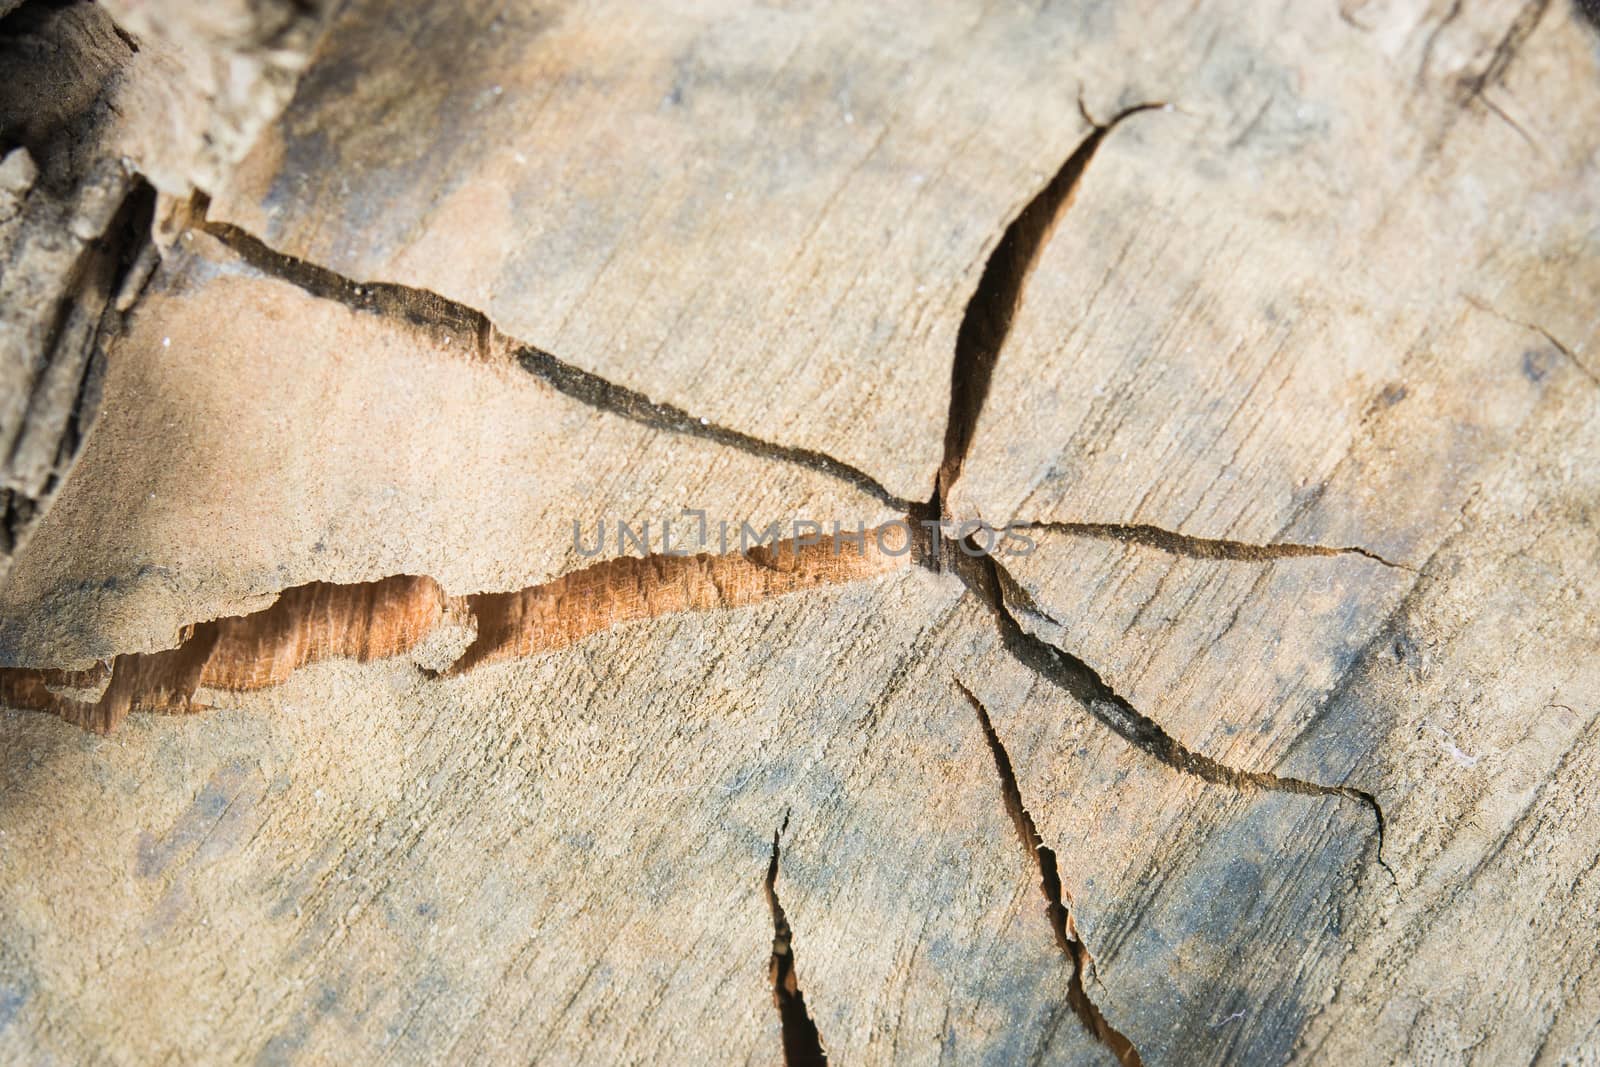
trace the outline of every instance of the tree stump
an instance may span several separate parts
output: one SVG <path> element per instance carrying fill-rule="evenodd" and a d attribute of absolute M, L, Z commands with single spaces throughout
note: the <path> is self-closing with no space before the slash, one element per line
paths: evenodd
<path fill-rule="evenodd" d="M 504 1062 L 1589 1063 L 1599 1058 L 1600 756 L 1600 29 L 1566 0 L 1473 3 L 1101 4 L 382 3 L 70 4 L 0 2 L 0 207 L 4 576 L 0 583 L 0 1055 L 6 1061 Z"/>

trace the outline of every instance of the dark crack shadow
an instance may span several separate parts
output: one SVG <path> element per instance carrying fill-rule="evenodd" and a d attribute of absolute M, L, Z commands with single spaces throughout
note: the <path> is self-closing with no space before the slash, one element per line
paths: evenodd
<path fill-rule="evenodd" d="M 1094 122 L 1085 110 L 1082 115 L 1092 129 L 1054 175 L 1007 227 L 990 256 L 959 327 L 952 367 L 951 400 L 946 429 L 944 460 L 938 480 L 945 496 L 958 478 L 988 394 L 997 357 L 1008 334 L 1028 278 L 1046 241 L 1070 206 L 1076 188 L 1105 137 L 1121 122 L 1135 113 L 1164 107 L 1160 104 L 1143 104 L 1124 110 L 1103 125 Z"/>
<path fill-rule="evenodd" d="M 1046 901 L 1046 911 L 1058 946 L 1072 966 L 1066 999 L 1087 1032 L 1108 1048 L 1124 1067 L 1142 1067 L 1142 1059 L 1130 1039 L 1110 1024 L 1102 1012 L 1088 996 L 1083 977 L 1090 961 L 1089 953 L 1078 935 L 1069 908 L 1070 896 L 1064 892 L 1055 851 L 1043 844 L 1042 837 L 1024 803 L 1013 765 L 984 705 L 962 682 L 955 680 L 956 686 L 976 712 L 983 734 L 996 765 L 1004 804 L 1023 847 L 1037 866 L 1040 876 L 1039 888 Z"/>
<path fill-rule="evenodd" d="M 761 458 L 787 463 L 825 475 L 861 491 L 896 511 L 908 511 L 912 503 L 896 496 L 864 471 L 817 451 L 778 444 L 699 418 L 680 408 L 654 401 L 641 393 L 582 370 L 530 345 L 517 350 L 517 359 L 522 368 L 560 392 L 587 405 L 661 431 L 704 439 Z"/>
<path fill-rule="evenodd" d="M 1225 561 L 1269 562 L 1285 559 L 1350 555 L 1360 556 L 1390 568 L 1415 572 L 1417 568 L 1409 564 L 1389 560 L 1375 551 L 1359 546 L 1327 546 L 1285 542 L 1251 543 L 1228 539 L 1194 536 L 1148 524 L 1124 523 L 1051 522 L 1013 523 L 1011 528 L 1035 529 L 1078 537 L 1118 541 L 1150 547 L 1175 555 L 1199 559 Z"/>
<path fill-rule="evenodd" d="M 779 869 L 781 836 L 787 829 L 790 817 L 786 812 L 782 825 L 774 834 L 771 857 L 764 885 L 764 890 L 774 927 L 771 967 L 774 1001 L 780 1016 L 784 1060 L 788 1067 L 820 1067 L 828 1062 L 818 1029 L 808 1012 L 795 969 L 792 930 L 777 894 L 776 885 Z"/>
<path fill-rule="evenodd" d="M 523 369 L 557 391 L 588 406 L 664 432 L 702 439 L 763 459 L 792 464 L 849 485 L 897 511 L 910 511 L 911 502 L 900 498 L 866 472 L 822 452 L 761 439 L 650 398 L 641 393 L 580 368 L 526 342 L 504 336 L 482 312 L 427 290 L 391 283 L 363 283 L 277 251 L 253 235 L 233 225 L 205 220 L 206 199 L 198 195 L 192 208 L 193 226 L 219 240 L 257 272 L 290 283 L 314 296 L 344 304 L 350 309 L 402 321 L 467 343 L 464 349 L 486 359 L 509 353 Z"/>
<path fill-rule="evenodd" d="M 1376 861 L 1397 885 L 1398 879 L 1383 857 L 1386 818 L 1374 793 L 1350 786 L 1322 784 L 1294 777 L 1232 767 L 1207 754 L 1190 749 L 1120 695 L 1085 661 L 1047 642 L 1023 627 L 1011 608 L 1045 617 L 1027 593 L 992 556 L 981 554 L 973 547 L 958 552 L 947 540 L 941 568 L 954 573 L 989 610 L 999 632 L 1003 647 L 1018 661 L 1084 706 L 1096 720 L 1139 750 L 1177 772 L 1241 791 L 1255 790 L 1346 799 L 1362 805 L 1372 814 L 1376 828 Z"/>

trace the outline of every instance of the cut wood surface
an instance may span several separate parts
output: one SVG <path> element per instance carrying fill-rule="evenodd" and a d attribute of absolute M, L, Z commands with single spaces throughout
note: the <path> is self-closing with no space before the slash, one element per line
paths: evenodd
<path fill-rule="evenodd" d="M 53 263 L 3 278 L 108 320 L 63 368 L 106 368 L 95 431 L 52 455 L 59 489 L 0 588 L 0 1060 L 574 1062 L 1577 1064 L 1600 1060 L 1600 827 L 1593 821 L 1600 750 L 1600 30 L 1563 1 L 1251 5 L 413 4 L 352 0 L 336 9 L 252 3 L 211 19 L 113 3 L 119 31 L 175 59 L 160 77 L 89 54 L 83 100 L 183 99 L 172 138 L 102 114 L 89 162 L 161 188 L 146 276 L 90 227 Z M 13 346 L 28 375 L 62 374 L 37 330 Z M 43 296 L 7 297 L 4 322 L 45 321 Z M 67 398 L 50 426 L 94 410 Z"/>
<path fill-rule="evenodd" d="M 480 309 L 504 332 L 597 374 L 765 440 L 823 451 L 868 472 L 906 501 L 927 499 L 940 459 L 951 353 L 965 307 L 1003 219 L 1018 210 L 1087 131 L 1077 105 L 1083 70 L 1073 61 L 1084 21 L 1066 10 L 1043 18 L 1021 6 L 823 3 L 771 9 L 736 3 L 623 4 L 426 4 L 399 15 L 378 3 L 346 5 L 290 109 L 219 195 L 213 211 L 284 251 L 358 279 L 392 281 L 430 290 Z"/>
<path fill-rule="evenodd" d="M 451 595 L 515 591 L 636 548 L 619 537 L 619 522 L 660 549 L 663 522 L 676 523 L 677 544 L 695 548 L 703 510 L 712 551 L 721 548 L 720 523 L 730 523 L 735 550 L 742 522 L 760 528 L 810 517 L 853 530 L 877 525 L 895 514 L 859 488 L 823 473 L 594 408 L 521 366 L 510 349 L 471 322 L 448 316 L 413 323 L 429 306 L 376 297 L 364 311 L 261 272 L 205 231 L 191 230 L 176 240 L 107 376 L 108 419 L 47 522 L 68 535 L 49 540 L 0 592 L 7 609 L 0 637 L 12 662 L 80 667 L 113 654 L 169 648 L 185 624 L 255 611 L 281 589 L 314 581 L 357 583 L 403 574 L 431 576 Z M 62 610 L 32 610 L 43 601 Z"/>

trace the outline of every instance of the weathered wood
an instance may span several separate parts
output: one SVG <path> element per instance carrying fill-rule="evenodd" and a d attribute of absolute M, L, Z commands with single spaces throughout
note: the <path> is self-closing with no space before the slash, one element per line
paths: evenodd
<path fill-rule="evenodd" d="M 6 177 L 0 236 L 0 379 L 6 384 L 0 395 L 0 573 L 7 569 L 74 463 L 97 411 L 106 337 L 120 327 L 117 293 L 129 279 L 129 261 L 137 261 L 140 246 L 137 227 L 148 220 L 149 198 L 130 195 L 135 183 L 119 164 L 107 162 L 64 191 L 43 187 L 28 151 L 17 147 L 0 164 Z"/>
<path fill-rule="evenodd" d="M 1329 1063 L 1586 1062 L 1600 1053 L 1594 774 L 1600 755 L 1600 546 L 1600 229 L 1600 36 L 1561 2 L 1421 6 L 1377 0 L 1345 5 L 876 7 L 344 5 L 288 110 L 212 202 L 165 215 L 167 255 L 109 345 L 105 416 L 0 596 L 0 942 L 0 1050 L 14 1059 L 799 1060 L 821 1048 L 836 1062 Z M 585 554 L 596 521 L 678 520 L 686 506 L 720 520 L 862 528 L 943 517 L 947 536 L 1015 522 L 1035 551 L 976 556 L 921 534 L 905 557 L 727 551 L 692 561 L 616 543 Z M 213 709 L 181 718 L 135 714 L 104 739 L 25 708 L 141 692 L 146 710 Z"/>
<path fill-rule="evenodd" d="M 404 574 L 431 576 L 452 596 L 517 590 L 637 548 L 619 540 L 618 523 L 649 534 L 651 552 L 661 549 L 662 522 L 675 523 L 675 544 L 695 549 L 700 525 L 684 508 L 706 511 L 708 551 L 721 551 L 721 523 L 729 522 L 735 551 L 744 521 L 758 528 L 803 517 L 857 531 L 895 516 L 882 502 L 835 478 L 601 411 L 553 389 L 470 322 L 410 323 L 403 309 L 387 315 L 357 310 L 256 270 L 206 232 L 190 230 L 175 242 L 117 350 L 105 390 L 119 417 L 102 427 L 46 524 L 55 535 L 1 589 L 0 645 L 12 665 L 84 666 L 120 653 L 170 648 L 185 624 L 257 610 L 282 588 L 318 581 L 354 584 Z M 607 531 L 601 552 L 593 554 L 600 523 Z"/>
<path fill-rule="evenodd" d="M 317 5 L 278 0 L 238 0 L 202 5 L 156 0 L 112 0 L 107 4 L 26 2 L 0 25 L 0 60 L 8 76 L 0 91 L 0 142 L 29 147 L 50 174 L 80 173 L 108 159 L 125 159 L 158 189 L 176 195 L 216 187 L 286 102 L 321 24 Z"/>
<path fill-rule="evenodd" d="M 0 576 L 69 473 L 97 413 L 106 339 L 117 331 L 155 261 L 148 236 L 153 203 L 148 182 L 176 195 L 215 185 L 285 102 L 319 22 L 313 9 L 267 3 L 197 11 L 180 4 L 97 5 L 33 3 L 0 9 L 0 151 L 0 355 Z M 138 31 L 138 39 L 113 20 L 113 14 Z"/>
<path fill-rule="evenodd" d="M 838 3 L 769 10 L 741 4 L 424 5 L 399 14 L 380 4 L 347 4 L 289 110 L 218 197 L 213 212 L 282 250 L 358 280 L 403 282 L 479 308 L 505 333 L 597 374 L 759 438 L 826 453 L 870 473 L 902 499 L 926 499 L 940 459 L 951 351 L 966 303 L 1002 221 L 1032 194 L 1087 129 L 1076 108 L 1082 73 L 1071 60 L 1085 19 L 1064 10 L 1042 18 L 1020 6 Z"/>
<path fill-rule="evenodd" d="M 1052 1035 L 1051 1058 L 1105 1061 L 1064 1006 L 1071 968 L 1054 943 L 1029 861 L 1010 833 L 993 764 L 971 711 L 951 689 L 945 666 L 963 627 L 939 625 L 959 591 L 907 571 L 901 579 L 716 615 L 691 615 L 613 631 L 547 656 L 424 684 L 411 666 L 322 664 L 227 710 L 189 721 L 199 729 L 170 739 L 186 754 L 152 774 L 141 749 L 166 731 L 162 720 L 138 719 L 92 754 L 77 737 L 13 718 L 4 859 L 21 863 L 46 842 L 74 760 L 99 762 L 106 796 L 136 797 L 92 833 L 118 843 L 99 860 L 139 899 L 102 914 L 82 882 L 50 918 L 50 872 L 9 871 L 5 947 L 25 1000 L 6 1037 L 21 1051 L 69 1056 L 113 1042 L 141 1059 L 206 1045 L 220 1055 L 331 1056 L 349 1043 L 415 1060 L 456 1053 L 581 1059 L 652 1058 L 666 1049 L 718 1059 L 776 1061 L 780 1044 L 766 971 L 773 931 L 761 891 L 775 832 L 785 825 L 778 893 L 791 920 L 805 1000 L 831 1052 L 847 1058 L 1026 1057 Z M 27 948 L 81 925 L 73 947 Z M 98 978 L 78 969 L 106 952 L 118 959 Z M 331 686 L 340 692 L 337 712 L 319 712 Z M 70 1029 L 42 1025 L 63 1012 L 78 1019 Z M 177 1000 L 189 1007 L 180 1017 L 157 1009 Z M 170 973 L 161 986 L 136 978 Z"/>

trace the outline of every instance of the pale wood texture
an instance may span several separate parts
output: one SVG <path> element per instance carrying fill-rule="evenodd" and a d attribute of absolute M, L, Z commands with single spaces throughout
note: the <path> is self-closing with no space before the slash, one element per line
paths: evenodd
<path fill-rule="evenodd" d="M 449 323 L 424 328 L 312 296 L 292 283 L 263 275 L 202 230 L 178 237 L 112 362 L 105 390 L 120 416 L 97 432 L 76 475 L 45 522 L 58 531 L 0 591 L 5 619 L 0 638 L 12 662 L 81 667 L 117 653 L 168 648 L 187 623 L 257 610 L 280 589 L 315 581 L 360 583 L 398 574 L 429 575 L 453 595 L 522 589 L 595 562 L 578 554 L 575 524 L 585 552 L 594 549 L 597 523 L 607 524 L 603 559 L 621 554 L 615 524 L 652 525 L 652 549 L 659 547 L 661 522 L 676 522 L 679 539 L 699 533 L 684 508 L 704 509 L 710 525 L 751 523 L 812 516 L 853 530 L 894 516 L 878 499 L 821 474 L 594 410 L 519 368 L 502 345 L 483 350 L 477 331 Z"/>
<path fill-rule="evenodd" d="M 869 472 L 905 500 L 926 499 L 940 460 L 951 352 L 963 311 L 1003 219 L 1018 210 L 1086 131 L 1078 112 L 1080 19 L 1065 10 L 1042 19 L 1022 6 L 815 3 L 784 9 L 733 3 L 621 4 L 429 4 L 401 13 L 376 3 L 347 5 L 289 111 L 218 197 L 213 211 L 282 250 L 360 280 L 388 280 L 431 290 L 484 311 L 505 333 L 647 394 L 761 438 L 824 452 Z"/>
<path fill-rule="evenodd" d="M 163 260 L 108 346 L 104 413 L 69 481 L 0 592 L 0 805 L 0 1058 L 77 1060 L 799 1062 L 801 1009 L 832 1062 L 1568 1064 L 1600 1059 L 1600 825 L 1600 616 L 1600 33 L 1563 2 L 1243 5 L 407 5 L 356 2 L 337 12 L 289 106 L 209 203 L 163 211 Z M 589 558 L 595 521 L 678 519 L 686 506 L 718 520 L 871 528 L 907 517 L 1023 525 L 1036 550 L 979 560 L 918 540 L 908 555 L 640 559 L 613 539 Z M 250 691 L 197 690 L 203 715 L 133 716 L 102 738 L 27 707 L 97 696 L 210 625 L 239 637 L 215 671 Z"/>

